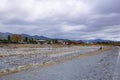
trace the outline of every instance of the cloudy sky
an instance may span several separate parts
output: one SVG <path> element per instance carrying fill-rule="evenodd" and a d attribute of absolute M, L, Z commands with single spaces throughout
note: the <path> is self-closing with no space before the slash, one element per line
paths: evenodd
<path fill-rule="evenodd" d="M 120 40 L 120 0 L 0 0 L 0 32 L 5 32 L 20 33 L 24 33 L 32 35 L 42 35 L 53 38 L 59 38 L 78 39 L 94 39 L 98 38 L 101 39 Z"/>

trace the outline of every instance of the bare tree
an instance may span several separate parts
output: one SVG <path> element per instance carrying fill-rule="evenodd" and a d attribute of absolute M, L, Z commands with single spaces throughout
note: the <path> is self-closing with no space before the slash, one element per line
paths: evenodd
<path fill-rule="evenodd" d="M 18 34 L 12 34 L 11 39 L 13 42 L 21 42 L 22 40 L 22 36 Z"/>

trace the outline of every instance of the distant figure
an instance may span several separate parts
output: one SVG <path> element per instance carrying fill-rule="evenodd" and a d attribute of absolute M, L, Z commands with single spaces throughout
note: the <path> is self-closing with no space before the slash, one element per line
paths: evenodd
<path fill-rule="evenodd" d="M 102 50 L 102 46 L 98 49 Z"/>

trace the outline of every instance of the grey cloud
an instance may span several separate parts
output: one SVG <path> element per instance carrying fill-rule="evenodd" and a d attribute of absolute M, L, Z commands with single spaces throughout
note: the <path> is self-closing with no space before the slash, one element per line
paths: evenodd
<path fill-rule="evenodd" d="M 93 19 L 91 19 L 92 23 L 88 23 L 88 25 L 94 26 L 97 27 L 108 26 L 115 25 L 119 25 L 120 23 L 119 24 L 120 20 L 120 15 L 113 15 L 115 16 L 105 17 L 101 17 Z M 106 14 L 106 16 L 107 16 L 107 15 Z"/>
<path fill-rule="evenodd" d="M 0 5 L 0 31 L 3 32 L 23 33 L 34 35 L 38 34 L 39 35 L 44 35 L 50 37 L 60 38 L 79 39 L 91 39 L 95 38 L 110 39 L 120 40 L 120 36 L 117 34 L 120 34 L 120 12 L 119 5 L 120 1 L 118 0 L 103 0 L 105 1 L 97 0 L 90 0 L 92 1 L 86 0 L 65 0 L 67 1 L 61 0 L 50 0 L 52 1 L 46 0 L 22 0 L 18 2 L 15 0 L 14 0 L 9 3 L 9 1 L 7 0 L 5 0 L 6 2 L 0 3 L 1 5 L 2 3 L 2 8 Z M 82 29 L 84 28 L 80 26 L 84 26 L 86 28 Z M 2 0 L 0 0 L 0 2 L 2 2 Z M 67 27 L 64 26 L 66 25 Z"/>
<path fill-rule="evenodd" d="M 105 0 L 101 1 L 99 0 L 97 6 L 95 8 L 96 12 L 101 13 L 107 14 L 110 13 L 120 13 L 120 8 L 119 10 L 120 4 L 119 6 L 120 0 Z"/>

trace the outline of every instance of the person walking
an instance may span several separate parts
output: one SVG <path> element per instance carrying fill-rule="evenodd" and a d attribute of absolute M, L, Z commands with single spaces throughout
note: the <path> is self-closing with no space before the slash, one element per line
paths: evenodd
<path fill-rule="evenodd" d="M 102 46 L 98 49 L 102 50 Z"/>

